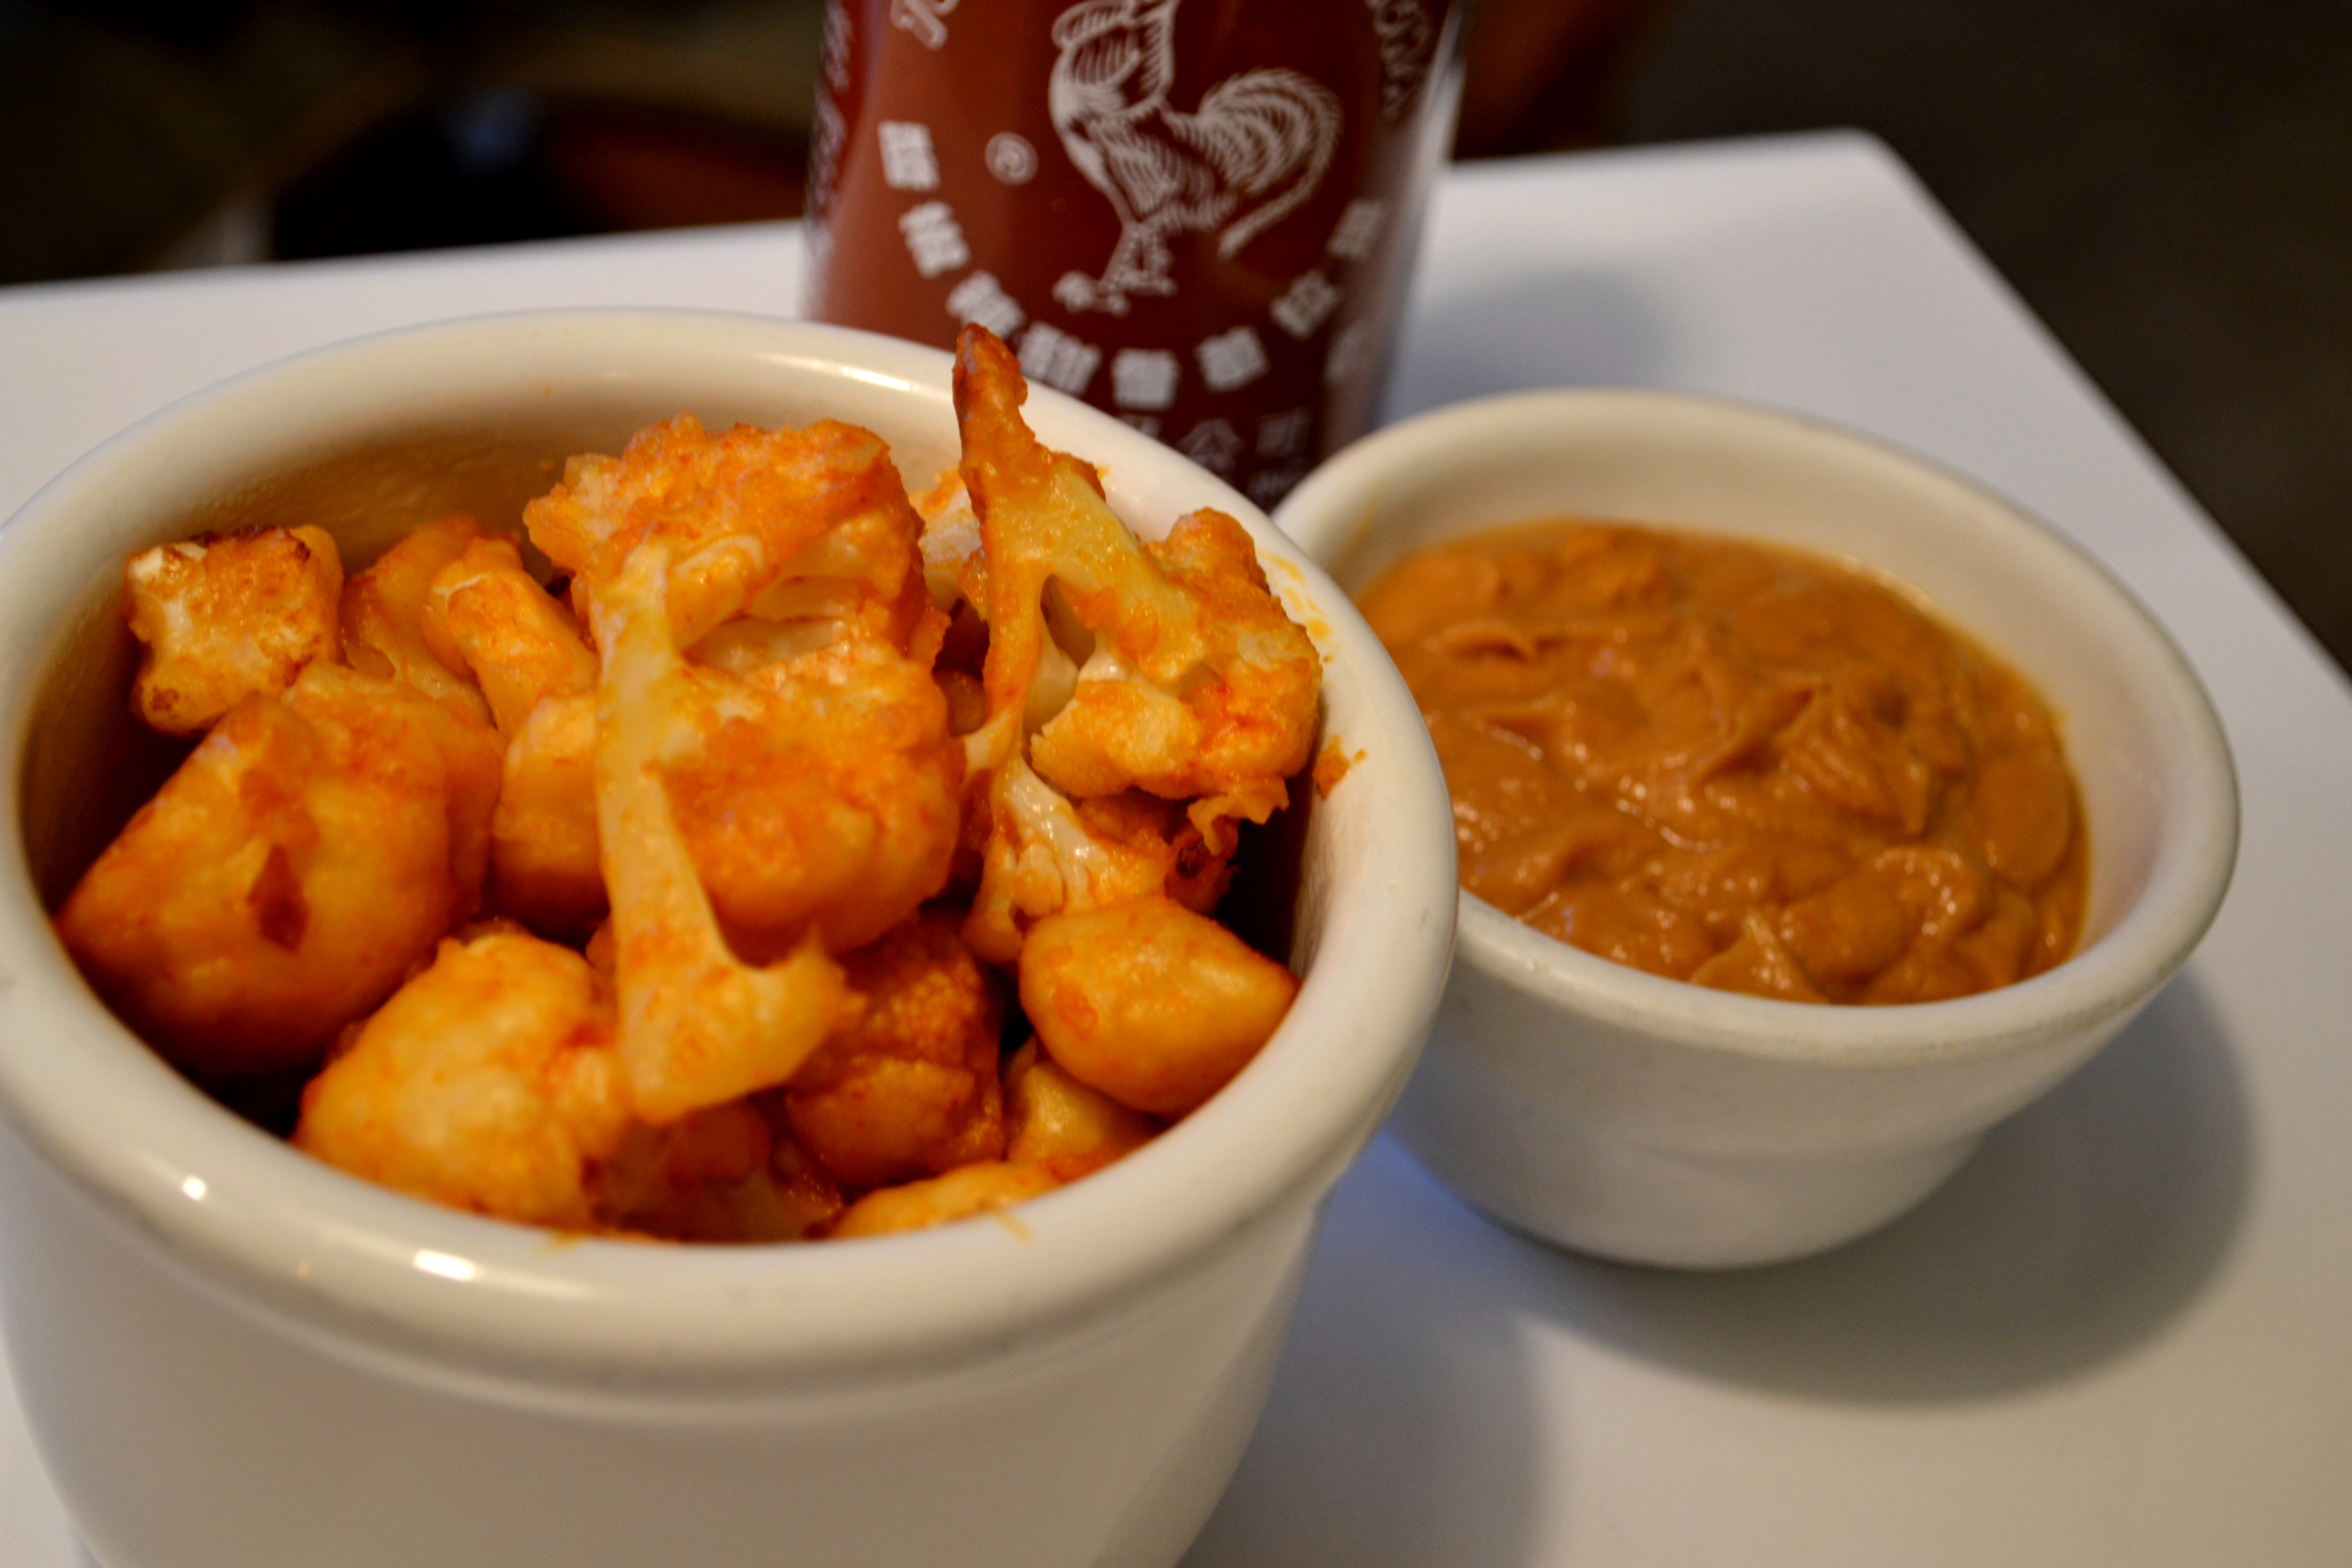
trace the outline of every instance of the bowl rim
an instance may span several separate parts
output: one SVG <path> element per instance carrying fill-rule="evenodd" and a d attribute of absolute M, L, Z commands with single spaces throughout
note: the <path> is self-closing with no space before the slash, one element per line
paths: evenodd
<path fill-rule="evenodd" d="M 394 1353 L 413 1369 L 464 1364 L 499 1378 L 730 1387 L 970 1362 L 1127 1305 L 1204 1251 L 1328 1190 L 1402 1086 L 1443 988 L 1455 908 L 1451 832 L 1370 832 L 1367 819 L 1444 821 L 1444 783 L 1408 692 L 1348 599 L 1244 498 L 1156 440 L 1040 384 L 1026 409 L 1041 437 L 1100 464 L 1115 505 L 1165 512 L 1213 505 L 1242 520 L 1283 595 L 1324 649 L 1326 727 L 1343 726 L 1362 781 L 1317 806 L 1349 829 L 1347 861 L 1303 894 L 1324 916 L 1318 943 L 1288 1020 L 1250 1069 L 1181 1126 L 1115 1167 L 1022 1206 L 1016 1217 L 823 1247 L 659 1246 L 572 1237 L 438 1207 L 342 1173 L 241 1121 L 179 1077 L 97 1001 L 58 944 L 28 873 L 22 810 L 26 744 L 37 695 L 58 660 L 73 601 L 90 593 L 89 562 L 120 556 L 201 485 L 186 473 L 253 472 L 437 407 L 506 406 L 554 386 L 705 374 L 717 385 L 773 376 L 780 402 L 810 386 L 881 397 L 953 435 L 946 352 L 846 329 L 734 312 L 617 309 L 505 312 L 381 331 L 268 363 L 177 401 L 109 439 L 49 482 L 0 530 L 0 734 L 10 747 L 0 802 L 13 828 L 0 846 L 0 1121 L 51 1171 L 238 1304 L 364 1354 Z"/>
<path fill-rule="evenodd" d="M 1553 1008 L 1709 1056 L 1789 1064 L 1889 1069 L 1988 1059 L 2084 1032 L 2137 1006 L 2184 963 L 2220 910 L 2233 872 L 2240 824 L 2239 791 L 2225 731 L 2192 665 L 2162 624 L 2103 562 L 2036 514 L 1945 464 L 1820 417 L 1734 398 L 1641 388 L 1569 387 L 1502 394 L 1433 409 L 1363 437 L 1325 462 L 1276 508 L 1274 520 L 1321 563 L 1357 549 L 1384 494 L 1406 474 L 1417 489 L 1449 470 L 1532 451 L 1559 452 L 1563 442 L 1643 438 L 1686 451 L 1768 444 L 1785 458 L 1902 486 L 1969 526 L 1981 545 L 2015 553 L 2064 584 L 2095 621 L 2114 664 L 2175 763 L 2155 855 L 2140 894 L 2110 928 L 2060 965 L 2011 985 L 1957 999 L 1880 1006 L 1816 1005 L 1722 992 L 1637 971 L 1546 936 L 1465 889 L 1461 893 L 1456 965 L 1536 997 Z"/>

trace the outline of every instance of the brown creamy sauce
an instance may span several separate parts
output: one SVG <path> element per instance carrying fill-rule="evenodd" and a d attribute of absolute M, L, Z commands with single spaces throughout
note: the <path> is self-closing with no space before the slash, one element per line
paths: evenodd
<path fill-rule="evenodd" d="M 1718 988 L 1811 1002 L 1901 1003 L 1954 997 L 1999 987 L 2052 967 L 2074 949 L 2085 901 L 2088 855 L 2076 792 L 2053 716 L 2021 678 L 1885 584 L 1827 558 L 1722 538 L 1558 519 L 1477 533 L 1407 557 L 1361 595 L 1361 606 L 1417 696 L 1452 790 L 1463 887 L 1537 929 L 1619 963 Z"/>

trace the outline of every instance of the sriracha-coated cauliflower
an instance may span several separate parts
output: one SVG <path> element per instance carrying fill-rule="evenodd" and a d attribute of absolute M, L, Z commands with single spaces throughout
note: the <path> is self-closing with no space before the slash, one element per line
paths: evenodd
<path fill-rule="evenodd" d="M 961 753 L 946 731 L 946 703 L 927 671 L 942 621 L 922 586 L 916 518 L 882 443 L 866 432 L 827 423 L 799 431 L 709 433 L 684 416 L 639 435 L 623 457 L 573 458 L 565 484 L 525 510 L 534 539 L 558 563 L 576 570 L 593 614 L 607 614 L 621 564 L 650 550 L 667 558 L 672 639 L 684 655 L 669 686 L 670 728 L 657 764 L 696 869 L 730 940 L 746 953 L 768 957 L 792 947 L 814 926 L 835 953 L 864 945 L 910 915 L 944 883 L 961 825 Z M 561 793 L 585 773 L 571 749 L 598 727 L 553 718 L 521 738 L 508 775 L 543 816 L 586 814 L 592 801 Z M 564 895 L 577 907 L 586 868 L 572 864 Z"/>
<path fill-rule="evenodd" d="M 296 1145 L 354 1174 L 455 1208 L 572 1231 L 646 1232 L 685 1239 L 800 1239 L 843 1208 L 837 1191 L 748 1101 L 733 1100 L 657 1128 L 635 1120 L 614 1044 L 614 1013 L 608 978 L 579 953 L 501 923 L 443 942 L 432 963 L 365 1022 L 304 1092 Z"/>
<path fill-rule="evenodd" d="M 511 738 L 544 700 L 588 694 L 594 689 L 598 664 L 572 617 L 524 568 L 515 541 L 503 536 L 485 536 L 469 541 L 461 553 L 430 578 L 419 626 L 425 644 L 447 668 L 467 671 L 480 689 L 499 731 Z"/>
<path fill-rule="evenodd" d="M 861 1189 L 934 1174 L 1002 1153 L 1004 1137 L 999 1065 L 1002 1001 L 986 973 L 957 939 L 952 920 L 933 916 L 908 922 L 844 962 L 850 984 L 866 1002 L 863 1015 L 831 1037 L 782 1092 L 787 1119 L 803 1149 L 845 1185 Z"/>
<path fill-rule="evenodd" d="M 562 484 L 524 511 L 534 543 L 573 576 L 600 655 L 593 773 L 600 860 L 617 956 L 618 1046 L 640 1117 L 657 1124 L 782 1082 L 858 1005 L 832 953 L 873 941 L 943 885 L 957 840 L 961 756 L 946 732 L 946 704 L 923 674 L 941 621 L 924 590 L 916 542 L 920 528 L 884 445 L 868 432 L 825 421 L 803 430 L 710 432 L 687 415 L 640 433 L 620 458 L 573 458 Z M 713 840 L 698 858 L 687 820 Z"/>
<path fill-rule="evenodd" d="M 493 930 L 467 940 L 443 941 L 432 963 L 381 1007 L 305 1090 L 296 1145 L 354 1174 L 457 1208 L 540 1225 L 584 1230 L 596 1220 L 589 1183 L 592 1164 L 618 1150 L 631 1112 L 613 1047 L 614 1005 L 603 980 L 580 954 L 514 930 Z"/>
<path fill-rule="evenodd" d="M 379 1004 L 454 923 L 474 912 L 481 891 L 499 757 L 495 735 L 399 684 L 316 661 L 281 695 L 253 695 L 231 710 L 89 869 L 57 918 L 60 938 L 96 988 L 163 1053 L 194 1075 L 209 1080 L 314 1065 L 335 1032 Z"/>
<path fill-rule="evenodd" d="M 341 557 L 332 538 L 316 527 L 256 529 L 167 543 L 136 553 L 125 564 L 124 614 L 130 628 L 142 646 L 142 663 L 132 693 L 133 709 L 152 729 L 173 735 L 198 735 L 247 695 L 285 692 L 309 663 L 340 658 L 338 605 L 344 584 Z"/>
<path fill-rule="evenodd" d="M 1019 415 L 1026 386 L 1004 345 L 976 330 L 961 345 L 955 381 L 964 464 L 926 498 L 928 531 L 879 437 L 845 425 L 709 430 L 688 415 L 642 430 L 619 456 L 577 456 L 521 521 L 560 581 L 542 584 L 516 537 L 457 516 L 419 527 L 345 583 L 332 540 L 310 529 L 209 537 L 131 559 L 125 613 L 151 653 L 133 707 L 153 727 L 205 738 L 90 868 L 58 916 L 58 931 L 95 987 L 168 1058 L 236 1103 L 249 1075 L 303 1076 L 294 1144 L 352 1173 L 457 1209 L 572 1232 L 698 1241 L 775 1242 L 881 1235 L 983 1215 L 1038 1196 L 1137 1151 L 1227 1083 L 1281 1023 L 1297 983 L 1214 921 L 1240 833 L 1287 804 L 1318 724 L 1318 655 L 1276 600 L 1238 522 L 1201 511 L 1146 545 L 1111 512 L 1093 468 L 1039 445 Z"/>
<path fill-rule="evenodd" d="M 986 567 L 986 722 L 966 740 L 968 768 L 986 779 L 987 848 L 967 937 L 985 958 L 1010 963 L 1030 921 L 1056 911 L 1098 908 L 1161 890 L 1181 848 L 1139 856 L 1133 844 L 1094 832 L 1078 804 L 1133 791 L 1182 802 L 1201 856 L 1230 853 L 1234 818 L 1261 823 L 1288 800 L 1288 779 L 1307 765 L 1318 715 L 1320 660 L 1312 642 L 1271 595 L 1246 534 L 1232 518 L 1205 510 L 1181 520 L 1164 541 L 1145 545 L 1116 517 L 1090 465 L 1042 446 L 1019 415 L 1027 389 L 1010 350 L 983 329 L 968 328 L 958 342 L 954 391 L 963 445 L 961 473 L 979 517 Z"/>
<path fill-rule="evenodd" d="M 431 646 L 425 629 L 433 584 L 441 570 L 457 561 L 483 531 L 470 517 L 456 516 L 416 528 L 345 584 L 339 608 L 344 657 L 353 669 L 403 682 L 463 717 L 488 723 L 491 712 L 483 693 L 460 664 L 447 661 Z"/>

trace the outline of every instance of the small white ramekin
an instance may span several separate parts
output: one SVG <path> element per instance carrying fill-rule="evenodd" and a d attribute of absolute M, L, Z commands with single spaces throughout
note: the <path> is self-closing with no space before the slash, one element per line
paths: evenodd
<path fill-rule="evenodd" d="M 1122 1163 L 1000 1217 L 897 1237 L 806 1247 L 680 1247 L 570 1239 L 425 1205 L 319 1164 L 231 1115 L 175 1076 L 93 998 L 54 939 L 45 910 L 121 816 L 142 752 L 122 708 L 131 655 L 115 607 L 123 553 L 199 528 L 248 521 L 322 522 L 358 557 L 398 530 L 456 509 L 510 521 L 574 450 L 616 450 L 634 427 L 690 409 L 713 426 L 845 418 L 881 432 L 917 487 L 955 458 L 946 354 L 857 332 L 714 313 L 518 314 L 385 334 L 278 363 L 169 407 L 76 463 L 0 531 L 0 810 L 19 827 L 0 849 L 0 1252 L 7 1341 L 25 1411 L 51 1476 L 93 1552 L 110 1567 L 360 1568 L 767 1563 L 1019 1567 L 1172 1563 L 1205 1519 L 1257 1418 L 1327 1194 L 1402 1086 L 1444 981 L 1456 900 L 1443 781 L 1408 693 L 1348 601 L 1240 496 L 1139 433 L 1049 392 L 1029 405 L 1042 437 L 1102 465 L 1112 501 L 1148 535 L 1202 504 L 1236 514 L 1325 654 L 1324 727 L 1363 760 L 1307 814 L 1295 900 L 1282 896 L 1302 991 L 1276 1038 L 1212 1103 Z"/>
<path fill-rule="evenodd" d="M 1358 588 L 1409 551 L 1477 528 L 1563 513 L 1761 537 L 1849 558 L 1902 580 L 2032 681 L 2058 712 L 2085 808 L 2093 862 L 2087 924 L 2076 956 L 2028 982 L 1966 999 L 1893 1007 L 1819 1007 L 1717 992 L 1635 972 L 1549 939 L 1465 893 L 1454 966 L 1431 1045 L 1390 1126 L 1406 1147 L 1456 1190 L 1506 1223 L 1563 1245 L 1624 1260 L 1687 1267 L 1735 1266 L 1799 1257 L 1862 1235 L 1916 1205 L 1962 1163 L 1989 1127 L 2053 1086 L 2121 1029 L 2187 957 L 2220 907 L 2235 857 L 2238 796 L 2224 734 L 2193 671 L 2160 626 L 2101 566 L 2044 525 L 1951 474 L 1872 441 L 1780 413 L 1644 391 L 1555 391 L 1506 396 L 1445 408 L 1376 434 L 1338 454 L 1285 501 L 1276 521 L 1346 587 Z"/>

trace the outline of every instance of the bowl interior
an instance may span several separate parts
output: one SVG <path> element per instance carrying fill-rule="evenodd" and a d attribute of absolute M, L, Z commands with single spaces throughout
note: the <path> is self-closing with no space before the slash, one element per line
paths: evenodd
<path fill-rule="evenodd" d="M 1324 729 L 1364 753 L 1362 784 L 1288 814 L 1297 858 L 1273 921 L 1306 984 L 1277 1038 L 1223 1095 L 1130 1161 L 1029 1206 L 1022 1227 L 972 1226 L 824 1248 L 654 1248 L 592 1242 L 550 1247 L 541 1234 L 448 1213 L 347 1179 L 248 1128 L 189 1089 L 101 1009 L 57 948 L 44 914 L 180 754 L 129 720 L 123 703 L 136 654 L 115 610 L 123 552 L 212 526 L 308 521 L 334 531 L 353 568 L 412 526 L 460 510 L 509 529 L 575 451 L 616 451 L 634 429 L 687 410 L 714 427 L 845 419 L 885 437 L 911 490 L 927 488 L 956 458 L 944 353 L 856 333 L 743 318 L 615 312 L 503 318 L 389 335 L 273 366 L 163 412 L 76 466 L 19 513 L 0 542 L 0 724 L 22 749 L 13 774 L 25 867 L 0 874 L 0 965 L 16 978 L 0 1051 L 0 1108 L 57 1163 L 226 1275 L 312 1317 L 357 1303 L 409 1338 L 468 1344 L 486 1356 L 638 1367 L 813 1366 L 981 1339 L 1098 1300 L 1337 1173 L 1403 1081 L 1444 974 L 1453 896 L 1442 784 L 1401 684 L 1348 602 L 1236 493 L 1114 420 L 1042 391 L 1028 410 L 1043 438 L 1098 463 L 1115 508 L 1147 536 L 1202 504 L 1232 511 L 1257 534 L 1274 584 L 1325 651 Z M 472 1259 L 465 1290 L 415 1258 Z M 801 1303 L 794 1318 L 761 1317 L 761 1296 Z"/>

